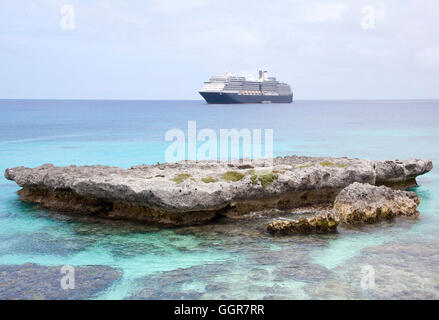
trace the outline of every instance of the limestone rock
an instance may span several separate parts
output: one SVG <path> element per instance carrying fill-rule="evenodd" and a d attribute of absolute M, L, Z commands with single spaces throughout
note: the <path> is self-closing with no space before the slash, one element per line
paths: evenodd
<path fill-rule="evenodd" d="M 338 214 L 342 222 L 355 224 L 356 223 L 372 223 L 384 219 L 389 219 L 398 216 L 408 216 L 417 217 L 419 214 L 417 207 L 420 202 L 420 198 L 413 192 L 396 190 L 383 186 L 378 187 L 369 184 L 353 183 L 341 191 L 335 200 L 334 209 Z"/>
<path fill-rule="evenodd" d="M 409 163 L 405 165 L 405 171 L 398 171 L 392 175 L 383 173 L 387 167 L 368 160 L 341 158 L 323 158 L 288 156 L 273 159 L 239 160 L 231 163 L 212 161 L 183 161 L 176 163 L 134 166 L 128 169 L 98 165 L 58 167 L 48 164 L 33 168 L 18 167 L 6 169 L 4 177 L 14 181 L 24 189 L 19 191 L 21 200 L 37 203 L 52 209 L 110 218 L 178 225 L 186 225 L 202 223 L 212 219 L 215 215 L 240 216 L 248 212 L 269 209 L 287 209 L 310 205 L 316 205 L 332 203 L 339 191 L 354 182 L 375 184 L 377 176 L 376 167 L 380 170 L 380 181 L 399 179 L 405 181 L 425 172 L 429 169 L 428 160 L 416 160 L 418 164 L 413 168 Z"/>
<path fill-rule="evenodd" d="M 75 288 L 66 290 L 62 288 L 60 282 L 63 276 L 61 272 L 63 265 L 55 266 L 45 266 L 32 263 L 27 263 L 22 265 L 0 265 L 0 299 L 17 300 L 51 300 L 55 299 L 68 300 L 79 300 L 95 298 L 98 294 L 103 292 L 121 278 L 123 274 L 120 270 L 107 266 L 101 265 L 79 266 L 74 266 L 75 284 Z"/>
<path fill-rule="evenodd" d="M 410 159 L 402 161 L 400 160 L 389 161 L 391 160 L 379 161 L 375 161 L 374 165 L 376 173 L 376 185 L 385 185 L 393 187 L 401 185 L 402 188 L 412 187 L 417 186 L 415 179 L 418 176 L 426 173 L 432 170 L 433 166 L 432 161 L 424 159 Z"/>
<path fill-rule="evenodd" d="M 338 223 L 339 223 L 338 218 L 332 213 L 321 213 L 314 216 L 307 218 L 301 218 L 298 220 L 294 220 L 290 221 L 286 220 L 276 220 L 270 223 L 267 229 L 271 234 L 277 234 L 284 235 L 288 234 L 305 233 L 327 233 L 336 232 Z"/>

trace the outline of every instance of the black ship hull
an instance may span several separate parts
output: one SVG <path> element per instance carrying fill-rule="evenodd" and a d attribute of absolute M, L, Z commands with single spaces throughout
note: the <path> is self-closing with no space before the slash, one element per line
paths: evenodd
<path fill-rule="evenodd" d="M 293 100 L 293 95 L 243 95 L 236 93 L 212 92 L 199 92 L 201 96 L 205 99 L 207 103 L 212 104 L 232 104 L 255 103 L 291 103 Z"/>

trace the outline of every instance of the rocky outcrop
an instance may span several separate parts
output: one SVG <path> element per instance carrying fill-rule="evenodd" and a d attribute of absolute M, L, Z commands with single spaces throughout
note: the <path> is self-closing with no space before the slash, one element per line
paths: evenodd
<path fill-rule="evenodd" d="M 275 158 L 271 161 L 265 159 L 249 161 L 243 160 L 231 163 L 211 161 L 184 161 L 177 163 L 135 166 L 128 169 L 104 166 L 78 166 L 58 167 L 48 164 L 33 168 L 18 167 L 5 170 L 5 177 L 15 182 L 23 188 L 19 192 L 20 198 L 25 201 L 34 202 L 53 209 L 119 219 L 124 219 L 178 225 L 202 223 L 211 219 L 216 215 L 238 216 L 255 210 L 274 209 L 286 209 L 308 205 L 332 203 L 340 190 L 355 182 L 375 184 L 377 180 L 377 163 L 367 160 L 340 158 L 319 158 L 291 156 Z M 432 166 L 428 160 L 416 160 L 410 170 L 400 172 L 400 182 L 412 179 L 414 175 L 426 173 Z M 398 175 L 385 175 L 386 170 L 380 169 L 380 181 L 394 181 Z M 378 168 L 385 167 L 380 164 Z"/>
<path fill-rule="evenodd" d="M 390 219 L 399 216 L 406 216 L 417 217 L 419 214 L 417 207 L 420 202 L 420 198 L 413 192 L 396 190 L 383 186 L 378 187 L 368 184 L 354 183 L 345 188 L 340 192 L 335 201 L 334 208 L 342 222 L 351 224 L 364 223 L 372 223 L 384 219 Z"/>
<path fill-rule="evenodd" d="M 375 161 L 374 167 L 376 172 L 376 185 L 384 185 L 392 187 L 397 187 L 404 188 L 417 186 L 416 177 L 432 170 L 433 166 L 431 161 L 423 159 L 411 159 L 402 161 L 401 160 L 389 161 L 390 160 L 382 161 Z"/>
<path fill-rule="evenodd" d="M 314 233 L 331 233 L 337 231 L 337 226 L 339 222 L 338 218 L 335 214 L 331 213 L 322 213 L 306 218 L 300 218 L 297 220 L 275 220 L 269 224 L 267 230 L 272 234 L 281 235 L 294 234 L 301 233 L 299 234 Z"/>

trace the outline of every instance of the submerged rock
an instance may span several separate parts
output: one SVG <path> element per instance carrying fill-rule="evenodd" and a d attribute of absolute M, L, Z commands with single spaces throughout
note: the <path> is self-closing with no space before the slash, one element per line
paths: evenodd
<path fill-rule="evenodd" d="M 121 278 L 122 272 L 108 266 L 78 266 L 74 267 L 74 288 L 64 290 L 61 286 L 61 280 L 65 275 L 61 271 L 62 266 L 44 266 L 31 263 L 20 265 L 4 265 L 0 266 L 0 299 L 36 300 L 71 299 L 89 299 L 94 297 L 99 293 L 108 288 L 116 281 Z"/>
<path fill-rule="evenodd" d="M 400 183 L 413 180 L 415 176 L 431 170 L 431 162 L 427 160 L 411 160 L 404 165 L 405 170 L 386 170 L 400 165 L 400 161 L 373 162 L 368 160 L 341 158 L 319 158 L 291 156 L 276 158 L 272 160 L 242 160 L 231 163 L 211 161 L 183 161 L 176 163 L 134 166 L 129 169 L 104 166 L 78 166 L 58 167 L 48 164 L 35 168 L 18 167 L 5 170 L 5 177 L 15 182 L 23 188 L 18 192 L 23 201 L 33 202 L 52 209 L 118 219 L 123 219 L 177 225 L 188 225 L 206 222 L 218 215 L 233 217 L 240 216 L 248 212 L 269 209 L 287 209 L 309 205 L 331 204 L 340 190 L 354 182 L 375 184 L 378 176 L 381 183 L 398 181 Z"/>
<path fill-rule="evenodd" d="M 329 278 L 316 283 L 311 283 L 305 287 L 305 291 L 309 294 L 312 299 L 362 299 L 387 300 L 391 299 L 398 300 L 439 300 L 438 283 L 439 247 L 436 242 L 427 241 L 418 236 L 406 238 L 403 242 L 389 242 L 379 246 L 367 247 L 362 250 L 360 254 L 350 259 L 331 270 L 336 274 L 336 278 Z M 363 287 L 365 270 L 373 270 L 374 281 L 367 286 Z"/>
<path fill-rule="evenodd" d="M 301 218 L 297 221 L 277 220 L 270 223 L 267 229 L 270 233 L 275 234 L 279 234 L 286 235 L 284 234 L 307 233 L 329 233 L 337 231 L 338 219 L 333 213 L 321 213 L 314 216 L 307 218 Z"/>
<path fill-rule="evenodd" d="M 335 200 L 334 209 L 339 216 L 342 222 L 353 224 L 358 223 L 372 223 L 384 219 L 389 219 L 398 216 L 410 216 L 417 217 L 419 214 L 417 207 L 421 200 L 414 192 L 396 190 L 383 186 L 378 187 L 369 184 L 353 183 L 341 191 Z"/>
<path fill-rule="evenodd" d="M 293 279 L 297 281 L 313 283 L 314 282 L 318 282 L 330 279 L 334 276 L 332 271 L 323 266 L 317 264 L 303 262 L 293 265 L 284 265 L 277 267 L 274 271 L 275 275 L 275 280 L 280 281 L 286 279 Z"/>
<path fill-rule="evenodd" d="M 230 268 L 230 264 L 221 262 L 219 263 L 205 264 L 184 268 L 179 268 L 174 270 L 158 272 L 147 276 L 136 279 L 136 289 L 125 299 L 132 300 L 150 300 L 173 299 L 177 300 L 184 299 L 202 299 L 202 294 L 206 291 L 208 286 L 210 290 L 224 292 L 228 292 L 228 287 L 209 286 L 212 284 L 217 284 L 216 277 L 225 275 L 230 276 L 231 272 Z"/>

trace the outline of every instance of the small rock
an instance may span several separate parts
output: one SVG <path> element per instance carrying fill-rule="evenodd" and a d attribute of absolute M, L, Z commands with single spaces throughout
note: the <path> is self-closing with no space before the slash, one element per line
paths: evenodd
<path fill-rule="evenodd" d="M 425 159 L 410 159 L 406 160 L 395 160 L 375 161 L 374 166 L 376 173 L 376 184 L 390 186 L 394 187 L 400 185 L 404 188 L 408 186 L 413 187 L 417 185 L 415 179 L 418 176 L 426 173 L 432 170 L 433 166 L 432 161 Z"/>
<path fill-rule="evenodd" d="M 396 190 L 383 186 L 378 187 L 369 184 L 353 183 L 341 191 L 335 201 L 334 208 L 342 222 L 353 224 L 360 223 L 372 223 L 384 219 L 389 219 L 398 216 L 412 216 L 417 217 L 419 214 L 417 207 L 421 200 L 414 192 Z"/>
<path fill-rule="evenodd" d="M 269 224 L 267 229 L 270 233 L 275 234 L 284 234 L 307 233 L 327 233 L 336 232 L 338 223 L 337 217 L 332 213 L 323 213 L 307 218 L 301 218 L 297 221 L 276 220 Z"/>
<path fill-rule="evenodd" d="M 22 265 L 0 265 L 0 299 L 19 300 L 53 300 L 57 299 L 66 300 L 79 300 L 95 298 L 97 295 L 105 290 L 122 277 L 122 271 L 104 265 L 74 266 L 74 288 L 64 289 L 60 286 L 63 275 L 61 271 L 62 266 L 45 266 L 32 263 L 27 263 Z"/>

